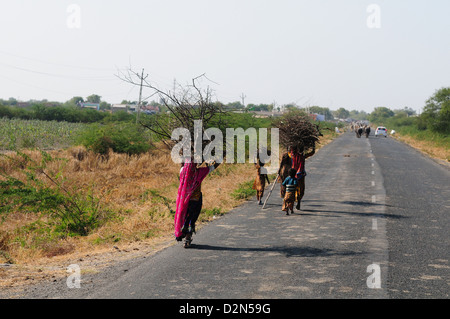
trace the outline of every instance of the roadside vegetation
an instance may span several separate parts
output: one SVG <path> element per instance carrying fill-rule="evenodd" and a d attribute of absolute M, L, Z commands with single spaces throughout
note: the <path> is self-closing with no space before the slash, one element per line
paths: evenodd
<path fill-rule="evenodd" d="M 389 132 L 395 130 L 393 137 L 405 142 L 431 156 L 445 161 L 450 162 L 450 88 L 441 88 L 434 93 L 427 101 L 422 114 L 418 115 L 410 108 L 406 108 L 399 110 L 391 110 L 385 107 L 378 107 L 370 114 L 368 118 L 373 124 L 386 126 Z"/>

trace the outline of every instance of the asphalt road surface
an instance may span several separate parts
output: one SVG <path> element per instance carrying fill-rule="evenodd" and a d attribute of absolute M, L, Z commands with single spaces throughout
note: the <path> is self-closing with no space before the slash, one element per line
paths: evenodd
<path fill-rule="evenodd" d="M 353 133 L 345 133 L 330 144 L 326 145 L 307 161 L 306 193 L 300 210 L 287 217 L 282 210 L 278 184 L 264 209 L 252 200 L 204 227 L 195 235 L 191 248 L 185 250 L 181 244 L 172 245 L 148 258 L 136 260 L 127 265 L 127 272 L 113 267 L 95 275 L 83 275 L 81 288 L 68 288 L 65 280 L 34 288 L 25 298 L 70 298 L 233 299 L 292 299 L 343 298 L 347 299 L 398 298 L 448 298 L 450 281 L 449 217 L 450 207 L 450 170 L 392 138 L 377 137 L 357 138 Z"/>

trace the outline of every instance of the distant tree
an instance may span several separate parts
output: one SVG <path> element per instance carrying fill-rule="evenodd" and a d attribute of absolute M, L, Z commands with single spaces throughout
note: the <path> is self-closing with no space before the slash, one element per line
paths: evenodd
<path fill-rule="evenodd" d="M 270 105 L 268 104 L 259 104 L 258 107 L 259 111 L 269 111 L 269 109 Z"/>
<path fill-rule="evenodd" d="M 237 101 L 236 102 L 232 102 L 225 105 L 225 108 L 230 109 L 243 109 L 244 107 L 245 106 L 240 103 L 242 102 Z"/>
<path fill-rule="evenodd" d="M 426 105 L 422 114 L 421 115 L 421 120 L 432 130 L 436 132 L 445 133 L 450 133 L 450 87 L 445 87 L 438 90 L 426 101 Z"/>
<path fill-rule="evenodd" d="M 95 94 L 91 94 L 93 95 L 88 96 L 86 100 L 87 102 L 92 103 L 101 103 L 101 96 Z"/>
<path fill-rule="evenodd" d="M 406 107 L 406 106 L 402 109 L 398 110 L 394 110 L 394 113 L 404 113 L 408 116 L 412 116 L 416 114 L 416 111 L 409 107 Z"/>
<path fill-rule="evenodd" d="M 108 103 L 104 101 L 103 100 L 100 104 L 100 110 L 107 110 L 111 109 L 111 104 Z"/>
<path fill-rule="evenodd" d="M 79 96 L 76 96 L 72 98 L 66 103 L 73 106 L 76 106 L 80 104 L 78 103 L 83 103 L 84 101 L 83 97 Z"/>
<path fill-rule="evenodd" d="M 12 105 L 11 106 L 17 105 L 18 102 L 17 99 L 16 99 L 12 97 L 11 96 L 8 100 L 8 105 Z"/>
<path fill-rule="evenodd" d="M 350 110 L 349 118 L 353 119 L 354 120 L 361 121 L 368 120 L 368 118 L 369 114 L 366 112 L 362 110 L 360 111 L 356 110 L 352 110 L 351 112 Z"/>
<path fill-rule="evenodd" d="M 269 111 L 269 105 L 267 104 L 261 104 L 257 105 L 253 104 L 248 104 L 247 107 L 248 110 L 251 111 Z"/>
<path fill-rule="evenodd" d="M 298 105 L 297 105 L 294 103 L 287 103 L 289 104 L 285 104 L 283 107 L 284 109 L 288 111 L 291 110 L 297 110 L 299 109 Z"/>
<path fill-rule="evenodd" d="M 368 119 L 371 121 L 369 122 L 383 124 L 388 118 L 393 117 L 395 113 L 393 111 L 386 107 L 376 107 L 372 113 L 370 114 Z"/>
<path fill-rule="evenodd" d="M 14 116 L 14 114 L 12 108 L 9 106 L 4 105 L 0 104 L 0 118 L 6 117 L 7 118 L 13 118 Z"/>
<path fill-rule="evenodd" d="M 339 119 L 345 119 L 349 118 L 350 114 L 350 112 L 344 108 L 343 109 L 342 107 L 335 111 L 334 112 L 334 116 Z"/>

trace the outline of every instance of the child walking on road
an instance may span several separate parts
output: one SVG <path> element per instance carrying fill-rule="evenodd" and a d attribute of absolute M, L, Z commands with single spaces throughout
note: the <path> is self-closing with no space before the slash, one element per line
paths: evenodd
<path fill-rule="evenodd" d="M 296 198 L 296 191 L 298 184 L 298 180 L 297 182 L 296 175 L 297 171 L 293 168 L 292 168 L 290 169 L 289 170 L 289 176 L 284 180 L 285 181 L 281 184 L 286 187 L 286 191 L 283 203 L 282 210 L 286 212 L 286 215 L 289 215 L 289 211 L 293 212 L 294 205 Z"/>

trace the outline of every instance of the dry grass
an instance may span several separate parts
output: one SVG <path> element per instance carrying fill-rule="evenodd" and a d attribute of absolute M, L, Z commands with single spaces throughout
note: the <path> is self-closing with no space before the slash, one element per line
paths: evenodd
<path fill-rule="evenodd" d="M 70 254 L 74 252 L 100 250 L 106 247 L 110 248 L 112 243 L 141 241 L 166 235 L 173 230 L 173 217 L 167 205 L 161 200 L 162 196 L 168 200 L 170 205 L 174 207 L 178 184 L 179 166 L 173 163 L 169 152 L 159 151 L 139 156 L 129 156 L 111 153 L 107 161 L 81 148 L 74 148 L 67 150 L 50 152 L 53 156 L 67 160 L 52 162 L 48 165 L 48 170 L 55 172 L 62 170 L 62 177 L 66 178 L 64 185 L 67 189 L 93 190 L 95 195 L 108 210 L 114 212 L 114 218 L 88 236 L 81 238 L 69 238 L 55 242 L 42 238 L 38 239 L 36 234 L 20 234 L 20 245 L 17 240 L 18 230 L 39 220 L 44 221 L 45 217 L 38 214 L 15 213 L 10 215 L 1 225 L 0 234 L 0 250 L 4 252 L 0 257 L 0 263 L 13 261 L 18 264 L 27 264 L 38 259 Z M 223 164 L 204 181 L 202 189 L 204 196 L 204 209 L 218 208 L 225 212 L 242 203 L 229 194 L 240 183 L 247 181 L 254 175 L 253 169 L 248 164 L 240 165 Z M 18 166 L 3 158 L 0 162 L 0 166 L 9 173 L 18 176 Z M 39 162 L 41 154 L 36 151 L 26 151 L 27 156 Z"/>
<path fill-rule="evenodd" d="M 438 159 L 448 163 L 450 163 L 450 149 L 447 147 L 439 146 L 432 142 L 433 141 L 420 140 L 411 136 L 402 134 L 395 133 L 397 134 L 391 136 L 398 140 L 403 142 L 424 153 L 436 159 Z"/>

